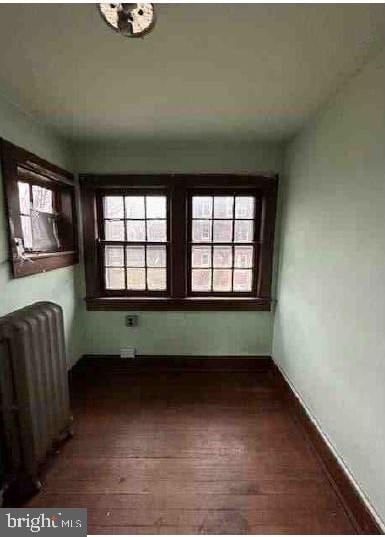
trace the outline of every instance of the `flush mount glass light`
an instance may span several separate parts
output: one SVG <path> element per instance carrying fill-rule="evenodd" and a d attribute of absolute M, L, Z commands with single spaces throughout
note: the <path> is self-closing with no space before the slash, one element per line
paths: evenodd
<path fill-rule="evenodd" d="M 151 3 L 135 3 L 123 4 L 117 3 L 113 4 L 105 3 L 100 3 L 99 6 L 100 13 L 107 24 L 116 31 L 127 37 L 140 37 L 146 34 L 153 28 L 155 21 L 154 5 Z"/>

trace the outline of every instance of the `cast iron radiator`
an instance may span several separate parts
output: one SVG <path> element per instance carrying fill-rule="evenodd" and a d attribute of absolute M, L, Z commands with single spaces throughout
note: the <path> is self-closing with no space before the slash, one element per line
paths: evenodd
<path fill-rule="evenodd" d="M 5 486 L 4 503 L 12 504 L 21 501 L 38 490 L 41 486 L 39 479 L 41 469 L 48 456 L 59 442 L 72 435 L 72 421 L 69 404 L 68 376 L 66 358 L 62 309 L 58 305 L 48 302 L 39 302 L 0 318 L 0 345 L 2 433 L 3 455 L 5 459 Z"/>

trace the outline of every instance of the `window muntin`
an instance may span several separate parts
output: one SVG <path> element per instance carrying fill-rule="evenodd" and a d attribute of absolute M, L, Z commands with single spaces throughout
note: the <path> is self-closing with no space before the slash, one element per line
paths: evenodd
<path fill-rule="evenodd" d="M 129 195 L 104 195 L 102 199 L 102 226 L 101 233 L 103 250 L 102 255 L 104 285 L 106 292 L 118 292 L 126 294 L 151 294 L 166 293 L 168 289 L 168 280 L 169 234 L 168 211 L 167 207 L 168 203 L 167 194 L 150 193 L 142 195 L 133 194 Z"/>
<path fill-rule="evenodd" d="M 275 218 L 278 182 L 275 176 L 261 176 L 205 174 L 197 175 L 178 174 L 112 175 L 85 175 L 80 176 L 84 224 L 85 267 L 87 290 L 86 302 L 89 310 L 126 310 L 133 309 L 153 311 L 158 310 L 200 310 L 210 311 L 237 310 L 255 310 L 268 311 L 271 307 L 271 284 L 273 263 Z M 113 241 L 106 241 L 104 235 L 103 196 L 113 195 L 121 198 L 116 205 L 125 207 L 124 197 L 128 195 L 144 196 L 149 195 L 167 195 L 167 207 L 166 242 L 156 243 L 166 247 L 166 269 L 167 289 L 163 291 L 120 289 L 105 289 L 104 246 L 146 246 L 147 242 L 134 241 L 127 244 L 119 239 L 123 234 L 125 239 L 125 225 L 118 224 L 119 238 Z M 209 198 L 200 207 L 196 220 L 214 220 L 214 196 L 234 197 L 232 216 L 225 200 L 215 202 L 216 220 L 231 220 L 232 232 L 239 242 L 223 243 L 213 241 L 213 229 L 205 227 L 206 240 L 192 243 L 192 195 Z M 207 269 L 203 282 L 198 282 L 205 290 L 192 292 L 192 246 L 196 247 L 195 261 L 203 266 L 193 268 Z M 134 266 L 129 268 L 141 268 L 142 272 L 133 272 L 143 281 L 143 259 L 148 254 L 141 249 L 130 251 L 129 258 Z M 122 248 L 111 261 L 109 268 L 126 269 L 124 257 L 128 253 Z M 232 291 L 211 291 L 215 268 L 216 287 L 229 288 L 226 270 L 232 270 Z M 141 203 L 136 205 L 131 214 L 133 220 L 142 220 L 143 212 Z M 238 224 L 236 220 L 253 220 L 252 224 Z M 252 291 L 241 291 L 244 287 L 250 288 L 250 275 Z M 247 241 L 252 226 L 252 243 Z M 249 202 L 237 198 L 252 198 Z M 120 220 L 112 217 L 105 220 Z M 122 275 L 122 269 L 116 273 Z"/>
<path fill-rule="evenodd" d="M 189 245 L 190 255 L 189 289 L 191 295 L 203 294 L 220 295 L 244 295 L 253 293 L 256 270 L 256 244 L 255 237 L 257 229 L 257 196 L 248 194 L 221 195 L 216 193 L 212 195 L 191 195 L 190 200 L 191 207 L 190 212 L 191 216 L 189 224 L 191 241 Z"/>

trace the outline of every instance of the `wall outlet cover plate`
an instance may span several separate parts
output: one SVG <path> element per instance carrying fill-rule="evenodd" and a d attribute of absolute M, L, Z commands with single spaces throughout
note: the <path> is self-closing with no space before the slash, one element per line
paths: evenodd
<path fill-rule="evenodd" d="M 127 315 L 125 318 L 125 323 L 127 327 L 134 327 L 138 326 L 138 315 Z"/>
<path fill-rule="evenodd" d="M 131 359 L 136 357 L 136 349 L 133 347 L 125 347 L 120 349 L 120 357 L 123 359 Z"/>

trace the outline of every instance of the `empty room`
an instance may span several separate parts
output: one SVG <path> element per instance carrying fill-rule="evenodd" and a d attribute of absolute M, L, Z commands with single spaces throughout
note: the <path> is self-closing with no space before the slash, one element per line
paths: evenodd
<path fill-rule="evenodd" d="M 64 532 L 75 535 L 200 534 L 384 534 L 385 526 L 385 4 L 171 3 L 96 4 L 92 3 L 0 3 L 0 526 L 2 535 Z"/>

